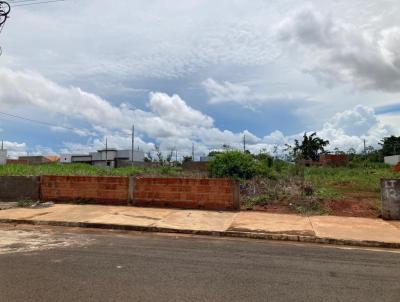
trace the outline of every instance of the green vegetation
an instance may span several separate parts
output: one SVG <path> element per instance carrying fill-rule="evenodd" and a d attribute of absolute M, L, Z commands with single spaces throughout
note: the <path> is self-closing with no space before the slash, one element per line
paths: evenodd
<path fill-rule="evenodd" d="M 380 192 L 380 178 L 399 178 L 399 173 L 392 172 L 387 165 L 375 163 L 366 166 L 363 164 L 354 164 L 347 167 L 306 167 L 304 175 L 305 181 L 309 182 L 318 189 L 322 196 L 328 194 L 339 194 L 349 190 L 354 191 Z"/>
<path fill-rule="evenodd" d="M 229 151 L 219 154 L 215 154 L 215 158 L 211 161 L 209 169 L 210 176 L 215 177 L 230 177 L 240 179 L 250 179 L 255 176 L 257 172 L 256 164 L 251 155 L 246 153 L 243 153 L 239 151 Z"/>
<path fill-rule="evenodd" d="M 309 199 L 305 201 L 307 202 L 303 202 L 303 204 L 295 206 L 295 210 L 300 214 L 307 215 L 313 215 L 311 214 L 318 215 L 327 215 L 330 213 L 329 210 L 324 207 L 322 203 L 315 199 Z"/>
<path fill-rule="evenodd" d="M 400 137 L 390 136 L 391 137 L 386 137 L 382 139 L 381 143 L 380 143 L 382 147 L 381 154 L 382 152 L 383 156 L 389 156 L 399 154 L 400 148 Z"/>
<path fill-rule="evenodd" d="M 17 202 L 17 206 L 20 207 L 31 207 L 35 202 L 33 200 L 29 199 L 22 199 L 24 200 L 20 200 Z"/>
<path fill-rule="evenodd" d="M 33 165 L 14 165 L 6 165 L 0 166 L 0 176 L 28 176 L 51 175 L 68 175 L 91 176 L 116 176 L 145 175 L 180 175 L 182 172 L 181 168 L 164 166 L 162 167 L 147 168 L 137 167 L 128 167 L 111 169 L 95 167 L 87 164 L 55 164 Z"/>
<path fill-rule="evenodd" d="M 279 159 L 275 159 L 266 153 L 262 153 L 254 155 L 247 152 L 245 153 L 238 151 L 233 151 L 232 150 L 214 154 L 214 159 L 210 162 L 209 173 L 211 177 L 230 177 L 243 180 L 250 179 L 256 176 L 260 176 L 272 179 L 277 179 L 289 173 L 291 164 Z"/>
<path fill-rule="evenodd" d="M 308 215 L 313 214 L 325 215 L 331 213 L 335 215 L 354 213 L 358 215 L 375 215 L 379 215 L 380 201 L 380 178 L 399 178 L 400 174 L 392 171 L 389 166 L 377 161 L 378 156 L 366 156 L 355 154 L 349 164 L 341 167 L 319 166 L 306 166 L 302 160 L 298 160 L 294 164 L 271 156 L 265 152 L 256 155 L 246 152 L 228 150 L 223 152 L 214 154 L 214 159 L 210 164 L 210 177 L 232 177 L 241 181 L 241 192 L 242 206 L 247 209 L 262 209 L 274 211 L 295 212 Z"/>
<path fill-rule="evenodd" d="M 305 132 L 303 136 L 303 140 L 300 144 L 296 138 L 295 143 L 295 145 L 293 149 L 294 156 L 297 157 L 301 157 L 302 159 L 311 160 L 317 160 L 319 159 L 319 155 L 325 151 L 324 148 L 325 147 L 329 144 L 329 141 L 321 139 L 322 138 L 317 137 L 315 132 L 308 136 Z"/>

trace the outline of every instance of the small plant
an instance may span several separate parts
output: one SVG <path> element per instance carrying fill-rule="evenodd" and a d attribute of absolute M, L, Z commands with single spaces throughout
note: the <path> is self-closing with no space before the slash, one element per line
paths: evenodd
<path fill-rule="evenodd" d="M 339 199 L 343 198 L 343 194 L 341 194 L 340 190 L 330 187 L 322 187 L 318 189 L 316 193 L 318 197 L 325 199 Z"/>
<path fill-rule="evenodd" d="M 243 204 L 246 209 L 250 209 L 257 205 L 264 205 L 267 203 L 268 197 L 269 196 L 263 195 L 260 195 L 256 196 L 250 197 L 245 200 Z"/>
<path fill-rule="evenodd" d="M 34 204 L 36 203 L 33 200 L 29 199 L 21 199 L 23 200 L 19 200 L 17 204 L 18 207 L 30 207 Z"/>
<path fill-rule="evenodd" d="M 329 214 L 329 210 L 325 208 L 323 204 L 318 200 L 313 198 L 308 198 L 304 200 L 303 200 L 300 205 L 295 205 L 295 208 L 298 213 L 304 215 L 327 215 Z"/>

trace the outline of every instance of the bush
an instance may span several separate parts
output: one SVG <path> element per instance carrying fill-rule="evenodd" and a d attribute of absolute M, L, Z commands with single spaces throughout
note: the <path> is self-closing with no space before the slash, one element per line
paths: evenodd
<path fill-rule="evenodd" d="M 250 154 L 244 153 L 237 151 L 228 151 L 220 154 L 216 154 L 214 159 L 210 163 L 209 169 L 209 173 L 211 177 L 230 177 L 238 179 L 249 179 L 253 177 L 257 174 L 257 167 L 255 162 Z"/>

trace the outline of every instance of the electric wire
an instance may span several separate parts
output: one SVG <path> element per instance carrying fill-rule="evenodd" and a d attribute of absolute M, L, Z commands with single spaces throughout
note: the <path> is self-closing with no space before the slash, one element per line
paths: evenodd
<path fill-rule="evenodd" d="M 64 2 L 67 0 L 52 0 L 44 1 L 38 0 L 40 1 L 30 0 L 21 0 L 17 1 L 12 1 L 9 3 L 11 6 L 12 7 L 18 7 L 35 5 L 52 3 L 59 2 Z"/>
<path fill-rule="evenodd" d="M 68 130 L 77 131 L 82 130 L 82 129 L 71 127 L 61 125 L 44 121 L 42 121 L 25 117 L 18 115 L 16 115 L 0 111 L 0 115 L 9 116 L 7 117 L 15 118 L 43 125 L 53 127 L 62 128 Z"/>

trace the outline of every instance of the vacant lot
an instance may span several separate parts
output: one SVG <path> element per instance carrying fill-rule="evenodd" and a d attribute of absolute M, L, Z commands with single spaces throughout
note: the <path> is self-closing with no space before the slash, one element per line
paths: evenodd
<path fill-rule="evenodd" d="M 368 217 L 380 217 L 380 178 L 400 178 L 400 173 L 393 172 L 388 166 L 381 164 L 351 164 L 347 167 L 299 167 L 294 165 L 278 163 L 280 165 L 273 165 L 269 171 L 269 176 L 258 176 L 250 180 L 241 180 L 241 195 L 242 209 L 282 213 L 299 213 L 309 215 L 325 214 L 330 215 Z M 10 165 L 0 166 L 0 175 L 59 175 L 106 176 L 153 175 L 186 176 L 195 176 L 195 174 L 184 173 L 180 167 L 163 167 L 151 168 L 133 167 L 110 169 L 99 168 L 84 164 L 47 164 L 43 165 Z"/>
<path fill-rule="evenodd" d="M 243 182 L 242 187 L 242 208 L 284 213 L 322 214 L 346 216 L 373 217 L 380 217 L 380 178 L 400 178 L 400 173 L 392 172 L 388 166 L 381 164 L 359 164 L 346 167 L 304 167 L 301 172 L 293 173 L 289 170 L 297 170 L 293 167 L 283 171 L 272 178 L 257 178 Z"/>

